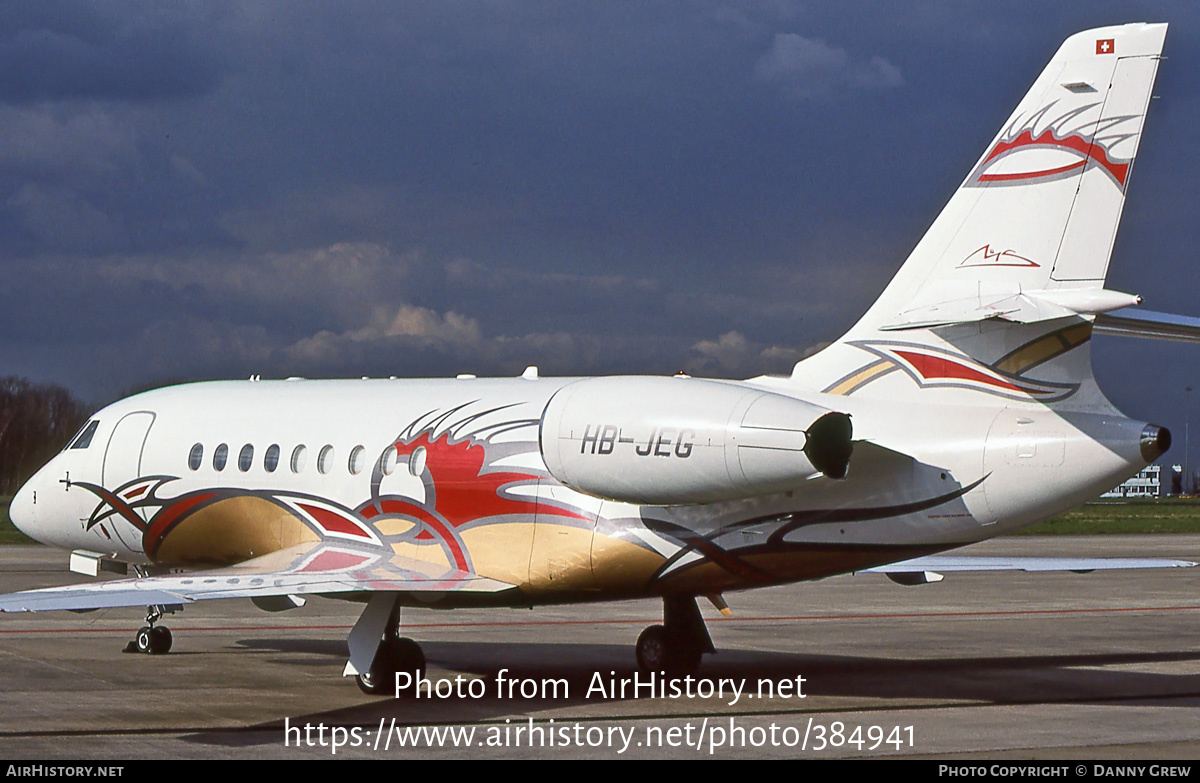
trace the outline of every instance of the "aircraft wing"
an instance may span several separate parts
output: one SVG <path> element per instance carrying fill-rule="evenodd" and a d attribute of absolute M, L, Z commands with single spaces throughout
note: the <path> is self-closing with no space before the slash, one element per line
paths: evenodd
<path fill-rule="evenodd" d="M 1094 327 L 1094 332 L 1102 334 L 1194 342 L 1200 342 L 1200 318 L 1148 311 L 1132 308 L 1124 308 L 1097 316 Z"/>
<path fill-rule="evenodd" d="M 901 583 L 914 583 L 940 581 L 942 573 L 972 571 L 1025 571 L 1029 572 L 1066 571 L 1081 573 L 1099 570 L 1140 569 L 1178 567 L 1194 567 L 1198 563 L 1190 561 L 1158 558 L 1088 558 L 1032 557 L 954 556 L 933 555 L 866 569 L 864 573 L 883 573 Z"/>
<path fill-rule="evenodd" d="M 515 585 L 459 570 L 396 555 L 382 550 L 326 541 L 305 543 L 232 566 L 218 569 L 139 578 L 107 580 L 0 595 L 0 612 L 30 612 L 54 610 L 85 610 L 125 606 L 184 605 L 201 600 L 229 598 L 268 598 L 273 596 L 365 592 L 417 592 L 430 596 L 462 591 L 489 593 L 515 589 Z"/>

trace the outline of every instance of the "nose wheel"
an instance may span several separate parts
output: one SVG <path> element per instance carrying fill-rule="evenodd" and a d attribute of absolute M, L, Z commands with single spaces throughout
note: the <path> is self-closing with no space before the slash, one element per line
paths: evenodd
<path fill-rule="evenodd" d="M 134 639 L 126 645 L 125 652 L 134 652 L 155 655 L 167 654 L 172 647 L 173 639 L 171 631 L 165 626 L 155 624 L 167 611 L 165 607 L 159 606 L 148 606 L 145 620 L 146 624 L 139 629 Z"/>
<path fill-rule="evenodd" d="M 173 638 L 170 630 L 165 626 L 143 626 L 138 632 L 133 643 L 137 652 L 149 654 L 165 654 L 171 649 Z"/>

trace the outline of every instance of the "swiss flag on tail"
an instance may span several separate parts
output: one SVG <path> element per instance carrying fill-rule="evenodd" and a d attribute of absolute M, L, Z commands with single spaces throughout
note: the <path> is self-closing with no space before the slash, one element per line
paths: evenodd
<path fill-rule="evenodd" d="M 1096 42 L 1096 54 L 1100 55 L 1105 54 L 1112 54 L 1115 50 L 1115 39 L 1098 39 Z"/>

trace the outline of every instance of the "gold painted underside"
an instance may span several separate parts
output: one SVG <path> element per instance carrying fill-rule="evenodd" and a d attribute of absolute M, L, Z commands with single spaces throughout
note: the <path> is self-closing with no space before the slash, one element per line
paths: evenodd
<path fill-rule="evenodd" d="M 272 502 L 258 497 L 238 497 L 218 501 L 187 516 L 169 531 L 157 549 L 156 560 L 162 563 L 209 563 L 230 564 L 265 555 L 301 543 L 319 540 L 319 536 L 287 510 Z"/>
<path fill-rule="evenodd" d="M 920 553 L 898 552 L 896 547 L 866 547 L 842 550 L 825 548 L 745 555 L 740 560 L 751 568 L 734 573 L 712 562 L 704 562 L 666 576 L 654 584 L 650 581 L 666 562 L 665 556 L 622 538 L 598 534 L 590 529 L 564 525 L 515 522 L 474 527 L 461 533 L 476 574 L 518 586 L 529 598 L 552 603 L 560 596 L 569 600 L 590 600 L 586 597 L 622 598 L 671 592 L 704 594 L 784 582 L 803 581 L 860 570 Z M 183 519 L 163 540 L 157 552 L 158 562 L 184 564 L 230 564 L 261 556 L 298 544 L 320 540 L 316 533 L 286 509 L 260 497 L 242 497 L 218 501 Z M 390 545 L 394 553 L 445 568 L 451 563 L 443 546 L 405 543 Z"/>
<path fill-rule="evenodd" d="M 786 552 L 753 554 L 742 557 L 741 561 L 760 573 L 757 578 L 736 575 L 710 561 L 690 568 L 675 576 L 664 577 L 664 586 L 673 591 L 699 594 L 732 590 L 782 583 L 815 580 L 834 575 L 854 572 L 891 562 L 927 554 L 928 550 L 917 548 L 884 547 L 880 546 L 833 550 L 822 547 L 809 550 L 797 549 Z"/>
<path fill-rule="evenodd" d="M 469 552 L 475 571 L 482 576 L 524 587 L 528 581 L 530 555 L 534 533 L 534 525 L 530 523 L 504 523 L 506 524 L 485 525 L 462 531 L 461 537 Z"/>

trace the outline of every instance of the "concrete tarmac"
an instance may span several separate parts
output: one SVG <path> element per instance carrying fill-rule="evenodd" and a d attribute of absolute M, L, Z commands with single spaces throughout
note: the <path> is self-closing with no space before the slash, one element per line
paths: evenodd
<path fill-rule="evenodd" d="M 719 654 L 706 657 L 689 694 L 634 689 L 634 642 L 643 627 L 662 620 L 659 602 L 644 601 L 518 610 L 404 610 L 406 633 L 421 642 L 429 662 L 428 677 L 443 694 L 401 699 L 366 696 L 341 672 L 346 660 L 345 638 L 362 606 L 319 598 L 288 614 L 264 614 L 247 601 L 205 601 L 165 620 L 175 634 L 174 650 L 164 657 L 122 653 L 142 619 L 138 609 L 0 616 L 0 755 L 11 759 L 250 758 L 722 758 L 919 756 L 963 759 L 1172 758 L 1200 756 L 1200 568 L 1078 574 L 1020 573 L 949 574 L 942 583 L 903 588 L 880 575 L 862 575 L 726 595 L 735 617 L 722 619 L 705 601 L 701 604 Z M 1002 538 L 960 551 L 990 555 L 1136 556 L 1200 560 L 1200 536 Z M 0 593 L 81 580 L 66 572 L 67 554 L 41 547 L 0 547 Z"/>

